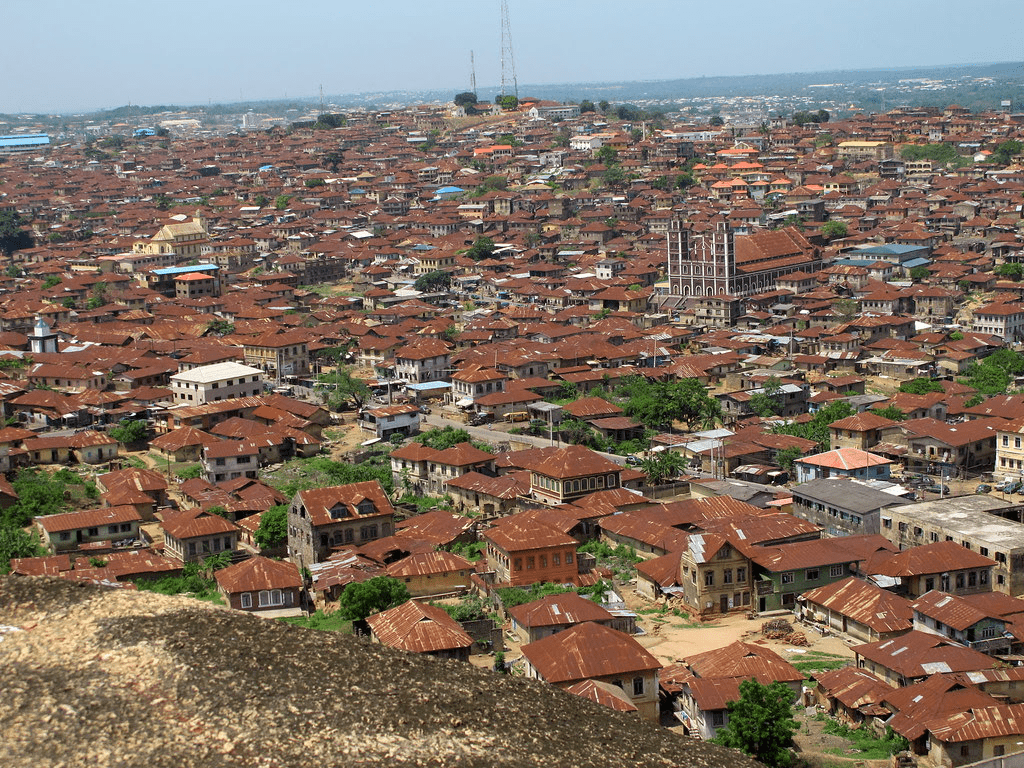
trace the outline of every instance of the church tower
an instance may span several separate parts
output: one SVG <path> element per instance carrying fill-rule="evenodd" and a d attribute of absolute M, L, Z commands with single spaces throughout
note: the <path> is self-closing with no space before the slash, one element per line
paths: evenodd
<path fill-rule="evenodd" d="M 29 337 L 30 349 L 33 354 L 46 353 L 57 353 L 58 349 L 58 338 L 56 333 L 52 332 L 50 326 L 41 317 L 37 317 L 32 333 Z"/>

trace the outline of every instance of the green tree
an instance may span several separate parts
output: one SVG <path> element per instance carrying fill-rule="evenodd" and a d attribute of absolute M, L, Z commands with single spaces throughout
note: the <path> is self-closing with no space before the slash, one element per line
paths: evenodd
<path fill-rule="evenodd" d="M 453 100 L 454 104 L 465 108 L 466 114 L 475 114 L 478 100 L 476 93 L 466 91 L 456 94 Z"/>
<path fill-rule="evenodd" d="M 481 236 L 477 238 L 471 247 L 466 251 L 466 255 L 475 261 L 490 258 L 494 251 L 495 247 L 494 242 L 490 238 Z"/>
<path fill-rule="evenodd" d="M 393 578 L 385 576 L 378 576 L 363 582 L 354 582 L 347 585 L 339 597 L 339 611 L 346 620 L 361 621 L 371 614 L 378 613 L 401 604 L 409 600 L 410 596 L 405 584 Z"/>
<path fill-rule="evenodd" d="M 8 573 L 10 569 L 10 560 L 14 558 L 23 558 L 41 556 L 46 554 L 46 550 L 41 546 L 38 537 L 17 527 L 5 525 L 0 527 L 0 575 Z"/>
<path fill-rule="evenodd" d="M 781 383 L 777 377 L 772 376 L 767 379 L 761 388 L 762 392 L 756 392 L 750 396 L 749 406 L 753 413 L 764 418 L 779 415 L 783 408 L 782 390 Z"/>
<path fill-rule="evenodd" d="M 262 514 L 259 525 L 253 536 L 255 543 L 262 548 L 269 548 L 277 546 L 287 540 L 287 526 L 288 504 L 273 505 Z"/>
<path fill-rule="evenodd" d="M 269 199 L 265 195 L 259 194 L 254 197 L 251 201 L 253 205 L 261 208 L 269 204 Z"/>
<path fill-rule="evenodd" d="M 1019 281 L 1024 277 L 1024 264 L 1018 263 L 1005 263 L 996 267 L 993 271 L 998 276 L 1011 278 L 1012 280 Z"/>
<path fill-rule="evenodd" d="M 413 286 L 415 290 L 426 293 L 430 293 L 449 290 L 451 283 L 451 274 L 444 270 L 435 270 L 422 275 L 415 281 Z"/>
<path fill-rule="evenodd" d="M 287 209 L 291 199 L 291 197 L 287 195 L 282 194 L 277 197 L 274 202 L 274 206 L 276 210 L 281 211 Z"/>
<path fill-rule="evenodd" d="M 929 268 L 925 265 L 920 265 L 912 268 L 909 272 L 909 276 L 913 282 L 919 282 L 928 279 L 931 275 Z"/>
<path fill-rule="evenodd" d="M 829 221 L 824 224 L 821 231 L 823 237 L 829 241 L 846 237 L 848 233 L 847 225 L 843 222 L 839 221 Z"/>
<path fill-rule="evenodd" d="M 43 290 L 48 290 L 52 288 L 61 283 L 61 278 L 56 275 L 52 275 L 46 279 L 41 286 Z"/>
<path fill-rule="evenodd" d="M 23 223 L 18 213 L 10 208 L 0 209 L 0 250 L 5 255 L 9 255 L 15 251 L 33 246 L 32 239 L 28 232 L 22 228 Z"/>
<path fill-rule="evenodd" d="M 18 498 L 15 503 L 0 512 L 0 525 L 10 527 L 22 528 L 29 525 L 34 517 L 54 514 L 67 511 L 68 505 L 65 499 L 66 483 L 63 476 L 56 472 L 52 477 L 35 466 L 20 469 L 12 484 Z"/>
<path fill-rule="evenodd" d="M 351 367 L 339 367 L 335 372 L 320 375 L 315 390 L 328 407 L 335 411 L 343 410 L 350 401 L 354 404 L 356 408 L 360 408 L 369 396 L 369 389 L 365 381 L 354 376 Z"/>
<path fill-rule="evenodd" d="M 957 331 L 955 331 L 948 336 L 951 341 L 958 341 L 964 339 L 964 333 Z"/>
<path fill-rule="evenodd" d="M 610 103 L 606 100 L 601 100 L 598 104 L 599 109 L 602 113 L 606 113 L 610 107 Z"/>
<path fill-rule="evenodd" d="M 723 746 L 735 748 L 773 768 L 784 768 L 791 763 L 790 745 L 798 727 L 792 712 L 794 693 L 784 682 L 777 681 L 765 686 L 752 677 L 739 683 L 740 700 L 728 702 L 729 720 L 712 741 Z"/>
<path fill-rule="evenodd" d="M 773 427 L 772 432 L 776 434 L 784 434 L 814 441 L 824 450 L 829 450 L 830 443 L 829 425 L 855 413 L 851 405 L 846 400 L 836 400 L 815 413 L 811 420 L 806 422 L 793 422 Z"/>
<path fill-rule="evenodd" d="M 963 407 L 967 408 L 971 408 L 981 404 L 985 401 L 985 397 L 980 394 L 975 394 L 969 398 L 964 402 Z"/>
<path fill-rule="evenodd" d="M 434 427 L 414 437 L 413 440 L 436 450 L 444 450 L 461 443 L 472 443 L 472 437 L 465 429 L 453 427 L 449 425 L 442 428 Z"/>
<path fill-rule="evenodd" d="M 650 485 L 657 485 L 677 477 L 685 466 L 685 460 L 680 453 L 670 450 L 664 450 L 642 460 L 640 468 L 647 476 Z"/>
<path fill-rule="evenodd" d="M 595 105 L 592 101 L 588 100 L 583 100 L 579 102 L 580 114 L 587 113 L 592 113 L 596 111 Z"/>
<path fill-rule="evenodd" d="M 1024 150 L 1024 144 L 1017 140 L 1008 140 L 998 145 L 996 149 L 989 158 L 990 162 L 1000 165 L 1009 165 L 1012 161 L 1013 156 L 1021 154 Z"/>
<path fill-rule="evenodd" d="M 120 422 L 118 426 L 110 429 L 108 433 L 112 438 L 125 445 L 137 443 L 145 439 L 148 431 L 146 421 L 125 419 Z"/>
<path fill-rule="evenodd" d="M 501 106 L 502 109 L 506 111 L 513 111 L 517 109 L 519 103 L 517 97 L 513 95 L 500 95 L 495 98 L 495 103 Z"/>
<path fill-rule="evenodd" d="M 216 335 L 223 336 L 232 334 L 235 330 L 234 324 L 227 320 L 220 318 L 209 321 L 207 325 L 208 331 Z"/>
<path fill-rule="evenodd" d="M 653 429 L 669 428 L 676 421 L 684 421 L 692 429 L 698 425 L 706 427 L 714 424 L 721 416 L 720 402 L 709 395 L 705 386 L 692 377 L 681 381 L 652 383 L 643 377 L 635 376 L 625 380 L 615 393 L 627 399 L 622 408 L 627 415 Z"/>
<path fill-rule="evenodd" d="M 788 472 L 792 473 L 794 461 L 802 457 L 805 453 L 798 447 L 794 446 L 792 447 L 784 448 L 777 451 L 776 456 L 776 462 L 780 467 Z"/>
<path fill-rule="evenodd" d="M 936 392 L 940 392 L 944 391 L 941 383 L 935 380 L 926 378 L 916 378 L 909 381 L 905 381 L 900 384 L 899 392 L 920 395 Z"/>
<path fill-rule="evenodd" d="M 859 312 L 859 302 L 855 299 L 838 299 L 833 302 L 833 310 L 845 321 L 852 320 Z"/>
<path fill-rule="evenodd" d="M 307 179 L 304 183 L 305 188 L 316 188 L 321 187 L 327 185 L 323 178 L 311 178 L 313 179 Z"/>
<path fill-rule="evenodd" d="M 601 163 L 605 165 L 611 165 L 618 162 L 618 153 L 614 148 L 609 145 L 603 145 L 595 152 L 595 158 Z"/>
<path fill-rule="evenodd" d="M 883 408 L 879 408 L 871 409 L 871 412 L 879 416 L 898 422 L 906 419 L 906 414 L 895 405 L 891 405 Z"/>
<path fill-rule="evenodd" d="M 559 430 L 563 440 L 576 445 L 581 445 L 598 450 L 604 447 L 603 440 L 599 433 L 588 423 L 576 418 L 564 418 L 559 425 Z"/>

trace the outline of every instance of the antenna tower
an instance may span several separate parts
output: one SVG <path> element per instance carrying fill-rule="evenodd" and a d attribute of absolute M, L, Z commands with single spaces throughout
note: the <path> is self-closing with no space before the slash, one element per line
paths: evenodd
<path fill-rule="evenodd" d="M 507 0 L 501 0 L 501 96 L 510 95 L 508 87 L 511 83 L 513 94 L 518 101 L 518 89 L 515 71 L 508 6 Z"/>
<path fill-rule="evenodd" d="M 471 69 L 470 78 L 470 91 L 476 98 L 477 94 L 477 88 L 475 72 L 474 52 L 471 49 L 470 56 Z"/>

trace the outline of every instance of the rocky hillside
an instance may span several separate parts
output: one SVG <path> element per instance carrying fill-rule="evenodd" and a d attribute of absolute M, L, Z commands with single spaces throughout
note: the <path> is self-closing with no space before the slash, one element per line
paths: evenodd
<path fill-rule="evenodd" d="M 680 738 L 654 726 L 537 683 L 394 651 L 348 636 L 320 633 L 242 615 L 187 599 L 78 585 L 60 580 L 0 577 L 0 623 L 22 628 L 0 634 L 0 764 L 9 767 L 143 766 L 149 768 L 193 766 L 513 766 L 756 766 L 755 762 L 729 750 Z"/>

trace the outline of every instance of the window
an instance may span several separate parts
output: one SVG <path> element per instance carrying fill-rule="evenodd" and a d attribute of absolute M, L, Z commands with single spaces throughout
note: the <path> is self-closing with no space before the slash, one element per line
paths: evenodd
<path fill-rule="evenodd" d="M 546 555 L 539 555 L 539 564 L 540 568 L 546 568 L 548 564 Z"/>
<path fill-rule="evenodd" d="M 552 566 L 559 566 L 561 563 L 561 558 L 559 553 L 553 553 L 552 556 Z"/>
<path fill-rule="evenodd" d="M 989 584 L 989 571 L 985 570 L 978 571 L 978 580 L 979 584 L 984 585 Z"/>
<path fill-rule="evenodd" d="M 565 556 L 565 560 L 566 564 L 571 564 L 573 561 L 573 553 L 571 552 L 566 552 Z"/>
<path fill-rule="evenodd" d="M 721 711 L 715 711 L 711 713 L 711 723 L 712 727 L 717 728 L 724 727 L 725 723 L 725 713 Z"/>
<path fill-rule="evenodd" d="M 522 570 L 522 558 L 515 558 L 513 565 L 513 570 L 518 571 Z"/>
<path fill-rule="evenodd" d="M 793 583 L 794 579 L 794 572 L 786 572 L 781 574 L 781 584 L 788 584 Z"/>
<path fill-rule="evenodd" d="M 252 597 L 251 593 L 242 593 L 241 595 L 240 604 L 242 609 L 252 609 Z"/>
<path fill-rule="evenodd" d="M 930 591 L 934 589 L 934 577 L 929 577 L 925 579 L 925 591 Z"/>
<path fill-rule="evenodd" d="M 717 555 L 718 559 L 728 559 L 731 555 L 731 547 L 727 544 L 722 546 Z"/>
<path fill-rule="evenodd" d="M 196 546 L 196 542 L 189 542 L 188 547 L 189 555 L 194 557 L 197 553 Z"/>
<path fill-rule="evenodd" d="M 964 588 L 965 581 L 963 573 L 956 573 L 956 588 L 960 589 Z"/>
<path fill-rule="evenodd" d="M 704 584 L 709 587 L 715 585 L 714 571 L 710 570 L 706 570 L 704 573 Z"/>
<path fill-rule="evenodd" d="M 65 541 L 69 540 L 70 538 L 70 532 L 66 531 L 62 531 L 59 536 L 60 540 Z"/>
<path fill-rule="evenodd" d="M 535 568 L 535 556 L 527 556 L 526 561 L 526 569 L 531 570 Z"/>
<path fill-rule="evenodd" d="M 738 567 L 736 570 L 736 581 L 739 583 L 745 583 L 747 576 L 746 571 L 746 567 Z"/>
<path fill-rule="evenodd" d="M 91 537 L 99 535 L 98 534 L 98 527 L 88 528 L 87 535 Z"/>
<path fill-rule="evenodd" d="M 818 580 L 820 575 L 820 570 L 816 568 L 814 569 L 805 569 L 805 580 L 810 581 Z"/>
<path fill-rule="evenodd" d="M 842 576 L 844 572 L 844 565 L 831 565 L 830 568 L 830 578 L 837 578 Z"/>
<path fill-rule="evenodd" d="M 644 695 L 644 681 L 643 677 L 638 676 L 633 678 L 633 696 L 640 696 Z"/>
<path fill-rule="evenodd" d="M 733 583 L 733 573 L 732 569 L 725 569 L 723 572 L 723 584 L 729 584 Z"/>

